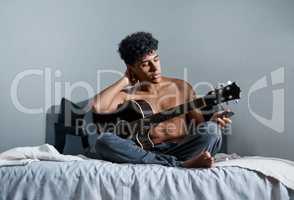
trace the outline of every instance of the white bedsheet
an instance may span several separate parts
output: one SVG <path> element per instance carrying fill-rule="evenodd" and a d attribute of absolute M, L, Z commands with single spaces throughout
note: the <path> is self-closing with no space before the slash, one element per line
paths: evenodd
<path fill-rule="evenodd" d="M 293 190 L 294 190 L 294 162 L 289 160 L 267 157 L 252 156 L 248 157 L 244 157 L 237 159 L 230 160 L 218 162 L 213 166 L 218 167 L 235 166 L 257 171 L 267 176 L 273 177 L 281 182 L 285 185 Z"/>
<path fill-rule="evenodd" d="M 229 160 L 217 162 L 214 165 L 214 167 L 218 167 L 235 166 L 252 170 L 257 171 L 267 176 L 273 177 L 281 182 L 288 187 L 294 190 L 294 162 L 292 161 L 283 159 L 266 157 L 250 156 L 252 157 L 245 157 Z M 82 156 L 78 156 L 64 155 L 59 153 L 53 146 L 48 144 L 43 145 L 37 146 L 19 147 L 11 149 L 0 154 L 0 167 L 9 166 L 21 166 L 26 165 L 34 161 L 39 161 L 43 160 L 50 161 L 73 161 L 84 160 L 88 158 Z"/>
<path fill-rule="evenodd" d="M 8 150 L 2 153 L 0 153 L 0 167 L 6 166 L 10 166 L 25 165 L 30 163 L 34 161 L 46 160 L 47 161 L 69 161 L 82 160 L 84 159 L 79 156 L 75 156 L 67 155 L 60 154 L 52 145 L 46 144 L 44 144 L 39 146 L 35 146 L 19 147 Z"/>

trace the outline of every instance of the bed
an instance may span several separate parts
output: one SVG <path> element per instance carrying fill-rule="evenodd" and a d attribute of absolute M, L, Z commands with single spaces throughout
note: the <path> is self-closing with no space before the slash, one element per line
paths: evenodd
<path fill-rule="evenodd" d="M 231 199 L 294 199 L 294 192 L 278 181 L 251 170 L 238 167 L 216 167 L 209 169 L 188 169 L 167 167 L 155 165 L 116 164 L 104 161 L 96 160 L 85 160 L 81 161 L 60 162 L 48 161 L 33 162 L 25 166 L 4 167 L 0 168 L 0 199 L 89 199 L 144 199 L 148 200 L 153 199 Z"/>
<path fill-rule="evenodd" d="M 81 161 L 60 162 L 46 161 L 33 162 L 25 166 L 4 167 L 0 168 L 0 199 L 64 199 L 107 199 L 122 199 L 135 200 L 144 199 L 148 200 L 153 199 L 211 199 L 215 200 L 222 199 L 234 200 L 239 199 L 294 199 L 294 192 L 283 184 L 275 179 L 267 177 L 260 173 L 250 170 L 238 167 L 216 167 L 209 169 L 189 169 L 167 167 L 155 165 L 116 164 L 104 161 L 96 160 L 85 160 Z"/>
<path fill-rule="evenodd" d="M 83 159 L 68 161 L 55 161 L 47 159 L 30 162 L 22 166 L 18 166 L 0 167 L 0 200 L 9 199 L 88 199 L 122 199 L 135 200 L 144 199 L 148 200 L 153 199 L 199 199 L 203 200 L 207 199 L 211 200 L 226 199 L 230 200 L 243 199 L 294 199 L 294 180 L 293 176 L 285 181 L 278 176 L 271 177 L 271 172 L 265 173 L 257 168 L 252 168 L 239 164 L 241 160 L 232 164 L 226 165 L 226 161 L 209 169 L 189 169 L 168 167 L 152 164 L 147 165 L 133 164 L 118 164 L 100 160 L 88 159 L 82 156 Z M 60 120 L 54 121 L 55 127 L 54 135 L 46 136 L 46 141 L 55 146 L 57 153 L 67 153 L 74 149 L 70 154 L 82 154 L 84 149 L 89 149 L 91 145 L 91 137 L 85 138 L 83 134 L 79 135 L 73 135 L 65 133 L 72 130 L 64 127 Z M 294 169 L 294 163 L 291 162 L 287 168 L 282 169 Z M 279 167 L 281 161 L 277 161 L 276 169 Z M 284 173 L 282 177 L 287 178 Z M 76 149 L 76 145 L 81 145 Z M 59 133 L 63 133 L 62 137 Z M 275 162 L 271 160 L 267 162 Z"/>

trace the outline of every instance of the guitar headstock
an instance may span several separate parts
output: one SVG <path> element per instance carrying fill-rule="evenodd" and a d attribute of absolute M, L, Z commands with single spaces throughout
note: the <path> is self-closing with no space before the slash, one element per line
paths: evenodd
<path fill-rule="evenodd" d="M 240 99 L 240 95 L 241 91 L 239 86 L 234 82 L 233 83 L 229 83 L 225 86 L 223 86 L 212 91 L 208 93 L 209 94 L 204 97 L 204 100 L 207 106 L 213 106 L 222 103 Z"/>

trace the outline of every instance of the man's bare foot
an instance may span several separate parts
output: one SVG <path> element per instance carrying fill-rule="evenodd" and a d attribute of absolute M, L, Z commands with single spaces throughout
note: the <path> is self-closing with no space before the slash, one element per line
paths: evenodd
<path fill-rule="evenodd" d="M 194 157 L 186 161 L 184 161 L 183 166 L 187 168 L 210 168 L 214 162 L 214 158 L 212 157 L 208 151 L 205 151 L 201 153 L 201 154 Z"/>

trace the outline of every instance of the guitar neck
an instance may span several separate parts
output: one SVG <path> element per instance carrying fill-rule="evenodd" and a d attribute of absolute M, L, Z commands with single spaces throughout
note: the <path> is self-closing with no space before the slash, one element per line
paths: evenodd
<path fill-rule="evenodd" d="M 148 122 L 152 124 L 157 124 L 161 122 L 175 117 L 189 112 L 195 109 L 200 109 L 206 106 L 206 104 L 204 98 L 197 98 L 191 101 L 180 105 L 169 109 L 155 114 L 151 116 L 144 118 L 143 120 Z"/>
<path fill-rule="evenodd" d="M 226 102 L 238 99 L 240 99 L 240 93 L 241 91 L 238 85 L 234 82 L 226 86 L 216 89 L 208 93 L 207 95 L 203 97 L 197 98 L 191 101 L 169 109 L 152 115 L 142 119 L 136 120 L 130 123 L 136 124 L 140 122 L 144 125 L 157 124 L 175 117 L 189 112 L 195 109 L 201 109 L 208 106 L 213 106 Z"/>

